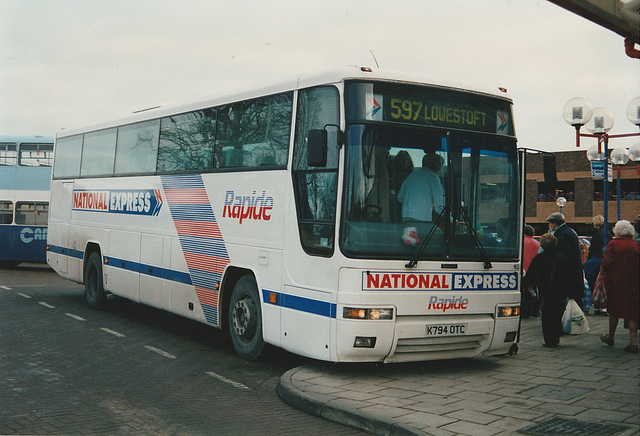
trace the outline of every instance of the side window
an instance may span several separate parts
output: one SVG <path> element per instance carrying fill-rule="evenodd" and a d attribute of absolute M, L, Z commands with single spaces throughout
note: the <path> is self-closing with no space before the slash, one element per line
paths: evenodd
<path fill-rule="evenodd" d="M 217 167 L 213 152 L 216 127 L 216 111 L 211 109 L 206 109 L 185 114 L 166 117 L 161 120 L 160 133 L 160 141 L 158 155 L 157 171 L 161 173 L 209 169 Z"/>
<path fill-rule="evenodd" d="M 113 174 L 115 151 L 117 128 L 113 128 L 85 134 L 82 152 L 81 171 L 80 176 L 109 176 Z"/>
<path fill-rule="evenodd" d="M 219 160 L 219 167 L 223 168 L 236 167 L 253 168 L 258 167 L 279 167 L 286 166 L 288 155 L 288 147 L 291 127 L 292 105 L 292 92 L 236 103 L 221 107 L 219 111 L 218 124 L 218 131 L 216 139 L 216 155 Z"/>
<path fill-rule="evenodd" d="M 56 141 L 53 174 L 55 178 L 71 178 L 78 177 L 80 173 L 80 165 L 82 153 L 83 135 L 77 135 L 75 136 L 61 138 Z"/>
<path fill-rule="evenodd" d="M 16 144 L 12 143 L 0 143 L 0 166 L 11 166 L 16 164 L 17 158 Z"/>
<path fill-rule="evenodd" d="M 16 224 L 25 225 L 47 225 L 49 205 L 45 202 L 16 202 Z"/>
<path fill-rule="evenodd" d="M 160 126 L 160 120 L 153 120 L 120 127 L 118 130 L 115 164 L 115 170 L 115 175 L 155 173 L 156 167 Z"/>
<path fill-rule="evenodd" d="M 13 220 L 13 202 L 9 201 L 0 201 L 0 224 L 12 224 Z"/>
<path fill-rule="evenodd" d="M 51 167 L 53 159 L 53 144 L 26 144 L 24 143 L 20 145 L 19 165 L 24 166 L 42 166 Z"/>
<path fill-rule="evenodd" d="M 298 95 L 298 105 L 293 162 L 293 180 L 301 243 L 307 253 L 324 256 L 331 256 L 334 248 L 335 220 L 337 196 L 338 150 L 336 127 L 328 127 L 328 147 L 326 168 L 311 167 L 307 166 L 307 143 L 309 129 L 322 129 L 329 124 L 335 126 L 339 125 L 339 94 L 335 87 L 322 87 L 300 91 Z"/>

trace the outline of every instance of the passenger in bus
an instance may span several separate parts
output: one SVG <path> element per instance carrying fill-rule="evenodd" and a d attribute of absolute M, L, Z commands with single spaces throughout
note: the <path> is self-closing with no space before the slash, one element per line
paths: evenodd
<path fill-rule="evenodd" d="M 557 249 L 558 241 L 554 235 L 547 233 L 541 236 L 540 245 L 543 251 L 533 258 L 523 279 L 522 288 L 537 287 L 541 301 L 541 317 L 544 341 L 543 346 L 556 349 L 563 331 L 562 318 L 566 304 L 568 277 L 565 272 L 569 269 L 567 258 Z"/>
<path fill-rule="evenodd" d="M 390 179 L 390 186 L 392 202 L 392 222 L 402 222 L 401 215 L 402 204 L 397 200 L 397 196 L 400 190 L 402 185 L 406 179 L 414 170 L 414 165 L 410 155 L 406 150 L 401 150 L 394 156 L 390 156 L 389 165 L 391 178 Z"/>
<path fill-rule="evenodd" d="M 393 189 L 396 194 L 401 190 L 402 185 L 409 175 L 414 171 L 414 167 L 413 162 L 409 153 L 405 150 L 400 150 L 397 154 L 393 159 L 393 170 L 395 178 L 394 179 Z"/>
<path fill-rule="evenodd" d="M 444 190 L 440 178 L 437 174 L 441 169 L 443 165 L 443 161 L 442 157 L 434 153 L 426 153 L 422 159 L 422 167 L 409 175 L 402 185 L 398 194 L 398 200 L 402 205 L 402 216 L 403 222 L 417 221 L 428 222 L 433 222 L 433 212 L 438 214 L 444 209 Z"/>

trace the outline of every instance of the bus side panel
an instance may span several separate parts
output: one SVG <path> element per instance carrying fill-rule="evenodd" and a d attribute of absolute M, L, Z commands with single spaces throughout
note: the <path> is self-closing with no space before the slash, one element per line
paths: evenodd
<path fill-rule="evenodd" d="M 222 239 L 217 251 L 214 255 L 224 257 L 223 246 L 228 253 L 229 267 L 240 268 L 255 275 L 262 302 L 261 306 L 263 318 L 263 337 L 266 342 L 277 346 L 281 345 L 280 314 L 279 305 L 265 304 L 265 295 L 272 291 L 278 293 L 282 292 L 283 250 L 284 234 L 291 230 L 285 228 L 285 221 L 290 195 L 290 180 L 288 172 L 280 170 L 274 171 L 252 171 L 211 175 L 203 175 L 203 179 L 212 208 L 218 223 Z M 222 300 L 218 304 L 220 312 L 227 312 L 229 307 L 222 307 Z M 230 293 L 234 289 L 225 289 Z"/>
<path fill-rule="evenodd" d="M 91 228 L 87 229 L 72 222 L 72 225 L 68 227 L 67 232 L 68 273 L 69 277 L 78 282 L 84 282 L 84 271 L 85 261 L 88 255 L 85 250 L 89 242 L 91 242 L 98 245 L 103 254 L 108 248 L 108 230 Z M 72 217 L 75 212 L 72 212 Z"/>
<path fill-rule="evenodd" d="M 165 239 L 162 235 L 156 235 L 142 232 L 141 236 L 140 263 L 141 261 L 139 281 L 140 279 L 140 302 L 158 308 L 168 310 L 170 306 L 169 294 L 163 292 L 162 268 L 164 264 L 163 260 L 165 253 L 164 247 Z M 170 239 L 166 242 L 170 245 Z"/>
<path fill-rule="evenodd" d="M 67 279 L 74 280 L 68 273 L 68 267 L 69 259 L 67 254 L 58 252 L 58 249 L 54 250 L 54 247 L 67 247 L 69 227 L 69 224 L 54 223 L 50 221 L 47 236 L 47 243 L 51 249 L 47 253 L 47 262 L 58 274 Z"/>
<path fill-rule="evenodd" d="M 250 272 L 255 276 L 261 300 L 261 308 L 263 320 L 263 339 L 268 343 L 275 346 L 281 346 L 282 338 L 280 316 L 281 312 L 280 301 L 270 305 L 269 300 L 272 293 L 277 296 L 281 295 L 281 280 L 283 255 L 282 250 L 242 245 L 228 244 L 227 246 L 233 266 Z M 221 307 L 221 311 L 226 311 L 229 307 Z M 256 231 L 256 239 L 260 232 Z M 233 288 L 226 291 L 232 292 Z M 221 327 L 226 330 L 226 325 Z"/>
<path fill-rule="evenodd" d="M 335 354 L 335 339 L 332 343 L 331 338 L 335 338 L 335 328 L 338 275 L 341 259 L 337 243 L 332 257 L 313 256 L 304 251 L 300 239 L 298 227 L 298 216 L 292 188 L 287 195 L 291 200 L 287 206 L 285 226 L 288 230 L 285 234 L 284 265 L 282 276 L 285 303 L 287 306 L 282 308 L 282 317 L 283 333 L 283 348 L 300 355 L 333 361 L 337 360 Z M 287 297 L 291 301 L 302 300 L 302 304 L 288 304 Z M 316 311 L 304 311 L 310 307 L 315 307 Z"/>
<path fill-rule="evenodd" d="M 282 347 L 281 309 L 277 306 L 266 304 L 264 293 L 264 289 L 282 289 L 282 282 L 281 282 L 283 266 L 283 251 L 278 249 L 275 250 L 263 249 L 257 251 L 257 258 L 258 264 L 255 271 L 259 288 L 263 290 L 262 300 L 263 324 L 263 337 L 266 342 L 275 346 Z"/>
<path fill-rule="evenodd" d="M 331 303 L 331 293 L 312 290 L 289 286 L 285 286 L 282 304 L 282 333 L 283 337 L 282 348 L 310 357 L 325 360 L 330 360 L 331 347 L 330 335 L 332 315 L 335 317 L 335 304 Z"/>
<path fill-rule="evenodd" d="M 263 339 L 270 344 L 278 347 L 282 347 L 282 336 L 281 317 L 282 315 L 280 306 L 276 304 L 272 304 L 268 303 L 271 293 L 272 292 L 264 289 L 263 288 L 261 297 L 262 299 L 263 329 Z"/>
<path fill-rule="evenodd" d="M 73 181 L 52 184 L 49 217 L 49 226 L 47 235 L 47 239 L 50 250 L 47 256 L 47 260 L 50 266 L 61 276 L 78 282 L 82 282 L 82 277 L 72 276 L 68 274 L 69 257 L 69 233 L 72 209 Z"/>
<path fill-rule="evenodd" d="M 0 261 L 41 262 L 46 262 L 46 247 L 47 227 L 37 226 L 9 225 L 0 225 Z"/>
<path fill-rule="evenodd" d="M 139 277 L 140 267 L 140 255 L 141 233 L 135 232 L 112 230 L 109 236 L 110 245 L 109 243 L 110 251 L 101 253 L 107 258 L 109 263 L 105 262 L 104 273 L 107 277 L 105 277 L 105 288 L 114 294 L 122 296 L 136 302 L 140 302 L 140 281 Z"/>
<path fill-rule="evenodd" d="M 173 313 L 193 319 L 211 325 L 207 320 L 197 295 L 192 284 L 175 280 L 165 281 L 164 288 L 168 290 L 167 295 L 169 299 L 169 310 Z M 182 247 L 178 238 L 168 237 L 164 241 L 170 240 L 164 248 L 170 251 L 165 261 L 169 261 L 170 270 L 174 272 L 181 271 L 188 271 Z"/>

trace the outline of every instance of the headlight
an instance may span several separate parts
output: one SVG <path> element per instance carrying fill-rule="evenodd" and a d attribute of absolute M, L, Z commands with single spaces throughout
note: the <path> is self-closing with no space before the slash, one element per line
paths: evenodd
<path fill-rule="evenodd" d="M 379 320 L 389 320 L 393 319 L 393 309 L 364 308 L 353 308 L 345 307 L 343 310 L 343 318 L 354 319 Z"/>
<path fill-rule="evenodd" d="M 506 317 L 519 316 L 520 312 L 520 306 L 499 306 L 498 309 L 498 317 Z"/>

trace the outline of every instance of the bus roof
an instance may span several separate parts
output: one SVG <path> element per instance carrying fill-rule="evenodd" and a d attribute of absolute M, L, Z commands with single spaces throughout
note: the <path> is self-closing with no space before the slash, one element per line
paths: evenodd
<path fill-rule="evenodd" d="M 128 117 L 87 126 L 83 128 L 63 129 L 58 133 L 56 137 L 65 137 L 74 135 L 163 117 L 254 98 L 262 96 L 327 84 L 334 84 L 349 80 L 356 80 L 361 79 L 383 81 L 390 81 L 411 84 L 430 85 L 453 90 L 459 90 L 487 95 L 505 100 L 511 101 L 503 88 L 487 88 L 471 87 L 455 82 L 430 78 L 417 74 L 365 67 L 349 66 L 320 72 L 305 73 L 291 78 L 275 82 L 238 89 L 223 93 L 195 102 L 163 106 L 158 106 L 134 112 Z"/>

